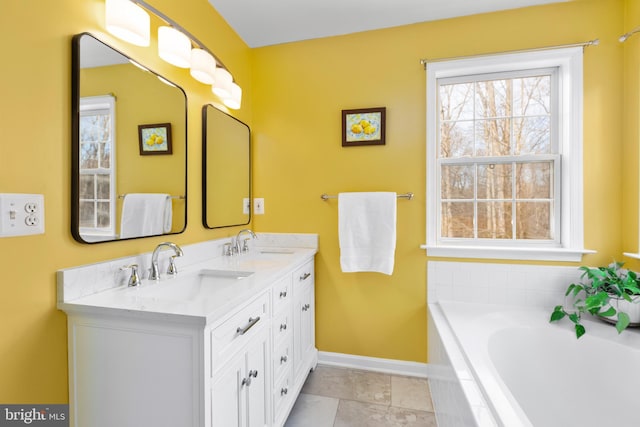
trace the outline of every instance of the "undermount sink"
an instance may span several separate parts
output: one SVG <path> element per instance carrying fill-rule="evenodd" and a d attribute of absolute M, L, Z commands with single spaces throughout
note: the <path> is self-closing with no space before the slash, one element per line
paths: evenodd
<path fill-rule="evenodd" d="M 240 280 L 251 276 L 255 273 L 251 271 L 244 271 L 224 270 L 208 269 L 200 270 L 198 274 L 205 277 L 226 278 Z"/>
<path fill-rule="evenodd" d="M 277 254 L 284 255 L 289 255 L 294 253 L 294 251 L 285 249 L 260 249 L 259 252 L 261 254 L 272 254 L 279 255 Z"/>
<path fill-rule="evenodd" d="M 255 273 L 251 271 L 217 270 L 215 269 L 203 269 L 189 274 L 180 275 L 171 279 L 166 279 L 156 282 L 154 281 L 144 280 L 142 285 L 136 288 L 129 288 L 137 297 L 148 298 L 152 298 L 158 300 L 180 302 L 190 302 L 202 297 L 206 297 L 207 293 L 214 288 L 218 291 L 227 288 L 232 290 L 239 280 L 250 278 Z"/>

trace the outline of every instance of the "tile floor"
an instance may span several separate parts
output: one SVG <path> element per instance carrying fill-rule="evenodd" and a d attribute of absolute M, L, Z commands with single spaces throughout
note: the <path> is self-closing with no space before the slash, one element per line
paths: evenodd
<path fill-rule="evenodd" d="M 309 375 L 284 427 L 383 427 L 406 426 L 437 427 L 427 380 L 418 378 L 400 376 L 357 370 L 319 365 Z"/>

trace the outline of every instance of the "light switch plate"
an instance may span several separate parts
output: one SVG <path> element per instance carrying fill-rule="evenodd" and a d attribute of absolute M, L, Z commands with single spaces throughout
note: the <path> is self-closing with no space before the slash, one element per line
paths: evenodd
<path fill-rule="evenodd" d="M 250 199 L 248 198 L 243 198 L 243 214 L 249 214 L 250 212 Z"/>
<path fill-rule="evenodd" d="M 0 193 L 0 237 L 5 237 L 27 235 L 40 234 L 44 234 L 44 196 L 39 194 L 26 194 Z"/>
<path fill-rule="evenodd" d="M 264 208 L 264 198 L 255 198 L 253 199 L 254 203 L 254 214 L 259 215 L 261 215 L 265 213 Z"/>

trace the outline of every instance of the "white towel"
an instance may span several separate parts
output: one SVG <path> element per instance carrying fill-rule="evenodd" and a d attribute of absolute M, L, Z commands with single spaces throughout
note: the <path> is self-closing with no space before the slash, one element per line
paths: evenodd
<path fill-rule="evenodd" d="M 172 206 L 171 197 L 167 194 L 144 193 L 140 194 L 133 193 L 125 195 L 123 203 L 121 220 L 120 237 L 125 238 L 158 235 L 166 233 L 171 231 L 172 221 Z"/>
<path fill-rule="evenodd" d="M 356 192 L 352 193 L 339 193 L 338 198 L 338 208 L 340 255 L 341 267 L 343 272 L 357 272 L 362 271 L 377 272 L 389 275 L 393 273 L 396 242 L 396 210 L 397 194 L 392 192 L 377 192 L 361 193 Z"/>

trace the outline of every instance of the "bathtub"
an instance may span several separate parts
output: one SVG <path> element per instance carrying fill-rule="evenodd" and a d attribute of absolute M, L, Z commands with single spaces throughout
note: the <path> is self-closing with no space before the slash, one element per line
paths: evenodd
<path fill-rule="evenodd" d="M 566 318 L 559 323 L 548 323 L 550 310 L 457 302 L 440 301 L 429 305 L 429 381 L 439 427 L 503 426 L 508 427 L 530 426 L 541 427 L 599 427 L 613 425 L 620 427 L 640 427 L 640 413 L 637 408 L 640 403 L 640 331 L 629 329 L 619 336 L 613 327 L 597 320 L 584 321 L 587 332 L 580 340 L 576 340 L 572 326 Z M 618 366 L 624 366 L 624 372 L 608 365 L 608 361 Z"/>

